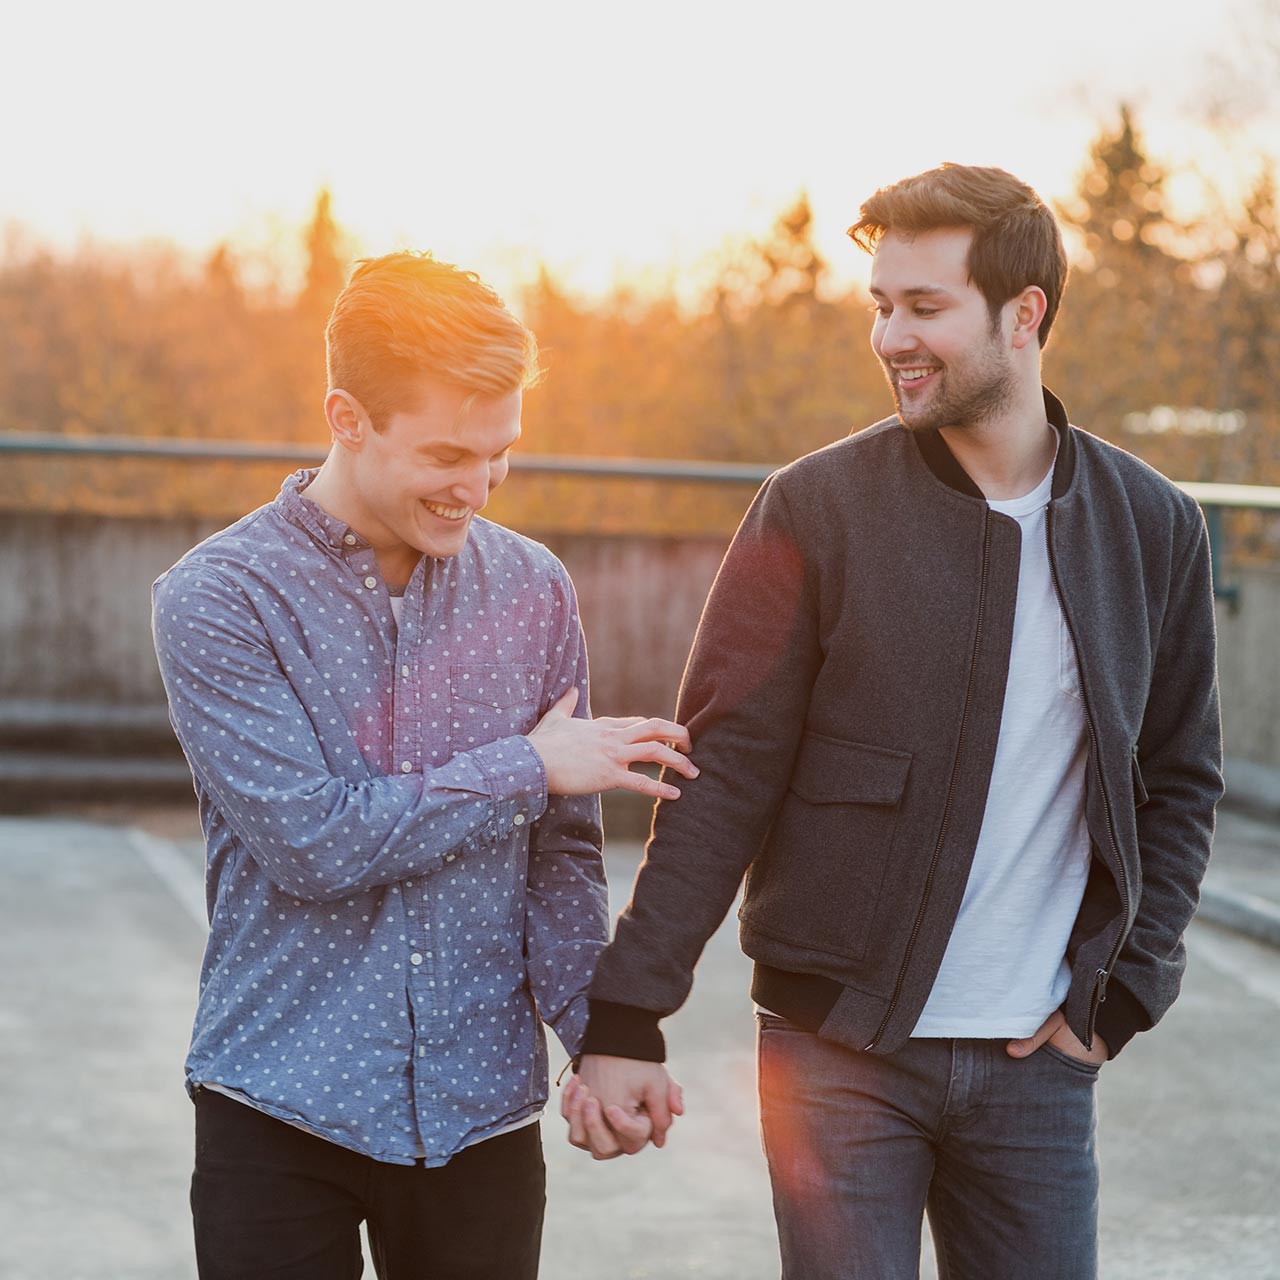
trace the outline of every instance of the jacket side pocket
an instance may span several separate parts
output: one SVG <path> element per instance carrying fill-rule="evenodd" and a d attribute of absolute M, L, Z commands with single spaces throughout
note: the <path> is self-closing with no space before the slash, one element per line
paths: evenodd
<path fill-rule="evenodd" d="M 1143 807 L 1149 800 L 1149 795 L 1144 782 L 1139 765 L 1137 747 L 1132 749 L 1131 756 L 1134 802 L 1135 809 Z"/>
<path fill-rule="evenodd" d="M 805 733 L 787 791 L 764 848 L 750 869 L 741 917 L 772 936 L 801 947 L 859 960 L 865 952 L 869 930 L 892 857 L 892 846 L 901 800 L 913 758 L 910 752 Z"/>

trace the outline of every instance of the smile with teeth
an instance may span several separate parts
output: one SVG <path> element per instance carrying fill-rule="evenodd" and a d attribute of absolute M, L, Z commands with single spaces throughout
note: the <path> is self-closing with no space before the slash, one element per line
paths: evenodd
<path fill-rule="evenodd" d="M 911 383 L 919 381 L 937 371 L 937 366 L 923 367 L 899 368 L 896 371 L 900 383 Z"/>
<path fill-rule="evenodd" d="M 472 508 L 468 506 L 448 506 L 438 503 L 424 500 L 423 505 L 433 514 L 442 519 L 453 521 L 462 521 L 472 513 Z"/>

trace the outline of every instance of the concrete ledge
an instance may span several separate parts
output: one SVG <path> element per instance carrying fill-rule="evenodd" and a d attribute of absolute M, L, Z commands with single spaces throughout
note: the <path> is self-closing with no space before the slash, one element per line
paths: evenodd
<path fill-rule="evenodd" d="M 1246 760 L 1227 758 L 1224 762 L 1224 775 L 1226 787 L 1223 805 L 1265 820 L 1280 821 L 1280 769 Z"/>
<path fill-rule="evenodd" d="M 68 804 L 125 801 L 134 804 L 150 801 L 190 801 L 194 806 L 193 781 L 184 758 L 80 756 L 34 752 L 0 751 L 0 814 L 24 814 L 37 813 Z"/>
<path fill-rule="evenodd" d="M 104 704 L 75 700 L 0 699 L 0 743 L 7 750 L 66 751 L 83 754 L 103 753 L 108 755 L 131 754 L 174 756 L 178 751 L 165 704 Z"/>
<path fill-rule="evenodd" d="M 1199 916 L 1215 924 L 1226 927 L 1270 946 L 1280 948 L 1280 906 L 1255 895 L 1206 884 L 1201 889 Z"/>
<path fill-rule="evenodd" d="M 32 699 L 2 699 L 0 703 L 0 732 L 11 728 L 51 726 L 78 730 L 84 728 L 143 728 L 154 730 L 169 725 L 167 709 L 163 703 L 147 704 L 112 704 L 70 700 Z"/>

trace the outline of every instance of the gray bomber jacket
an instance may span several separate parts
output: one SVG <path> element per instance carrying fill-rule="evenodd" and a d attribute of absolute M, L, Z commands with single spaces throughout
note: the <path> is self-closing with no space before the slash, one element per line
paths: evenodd
<path fill-rule="evenodd" d="M 746 872 L 740 916 L 742 949 L 755 961 L 752 995 L 763 1006 L 848 1047 L 889 1053 L 906 1041 L 928 997 L 962 899 L 982 821 L 1000 724 L 1014 617 L 1021 539 L 1017 521 L 993 511 L 936 432 L 912 433 L 894 417 L 797 461 L 767 480 L 741 524 L 709 595 L 683 681 L 677 715 L 690 729 L 700 776 L 656 809 L 652 836 L 631 897 L 593 979 L 585 1051 L 661 1061 L 666 1053 L 658 1022 L 686 1000 L 699 953 L 727 912 Z M 1046 410 L 1060 437 L 1047 522 L 1051 566 L 1074 647 L 1089 734 L 1086 813 L 1094 857 L 1068 952 L 1073 977 L 1064 1009 L 1069 1026 L 1089 1046 L 1096 1028 L 1114 1056 L 1134 1034 L 1153 1025 L 1176 998 L 1185 961 L 1183 934 L 1195 910 L 1222 787 L 1213 605 L 1207 532 L 1197 504 L 1142 461 L 1068 424 L 1062 404 L 1046 390 Z"/>

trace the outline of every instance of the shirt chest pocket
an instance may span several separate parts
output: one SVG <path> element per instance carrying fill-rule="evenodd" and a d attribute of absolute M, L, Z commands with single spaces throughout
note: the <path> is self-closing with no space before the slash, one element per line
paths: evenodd
<path fill-rule="evenodd" d="M 531 665 L 501 664 L 453 664 L 450 668 L 450 739 L 454 754 L 506 737 L 527 733 L 537 722 L 539 681 L 537 669 Z"/>

